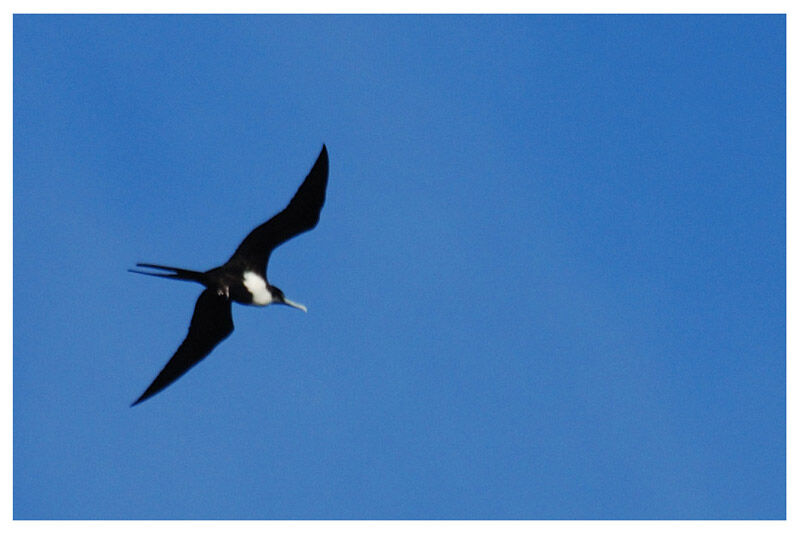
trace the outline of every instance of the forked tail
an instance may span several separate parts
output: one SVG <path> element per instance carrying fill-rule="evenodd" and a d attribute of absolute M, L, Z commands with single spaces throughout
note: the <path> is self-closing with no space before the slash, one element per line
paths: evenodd
<path fill-rule="evenodd" d="M 162 273 L 150 272 L 132 269 L 127 270 L 130 272 L 172 279 L 194 281 L 203 284 L 205 283 L 205 273 L 196 271 L 173 267 L 151 264 L 141 263 L 137 263 L 137 267 L 143 267 L 151 269 L 156 269 L 164 271 L 172 271 L 168 273 Z"/>

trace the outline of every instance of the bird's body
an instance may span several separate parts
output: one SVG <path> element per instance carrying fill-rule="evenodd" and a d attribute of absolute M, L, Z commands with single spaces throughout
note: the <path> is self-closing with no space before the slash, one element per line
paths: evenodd
<path fill-rule="evenodd" d="M 265 279 L 258 274 L 252 271 L 244 271 L 242 279 L 242 284 L 245 290 L 242 294 L 242 297 L 249 299 L 249 303 L 239 299 L 239 295 L 232 296 L 232 299 L 238 302 L 258 306 L 266 306 L 273 302 L 274 298 L 272 293 L 269 288 Z M 238 284 L 235 289 L 240 290 Z"/>
<path fill-rule="evenodd" d="M 328 174 L 328 158 L 325 145 L 313 167 L 286 208 L 250 233 L 241 243 L 232 256 L 225 264 L 204 272 L 140 262 L 137 266 L 160 271 L 154 272 L 130 270 L 137 273 L 167 278 L 197 282 L 206 287 L 198 299 L 187 336 L 176 352 L 149 387 L 132 405 L 136 405 L 164 389 L 210 353 L 212 349 L 233 331 L 231 303 L 235 302 L 246 305 L 265 306 L 272 304 L 283 304 L 306 311 L 305 307 L 286 298 L 281 290 L 269 283 L 266 274 L 267 266 L 272 250 L 287 240 L 316 226 L 325 197 Z"/>

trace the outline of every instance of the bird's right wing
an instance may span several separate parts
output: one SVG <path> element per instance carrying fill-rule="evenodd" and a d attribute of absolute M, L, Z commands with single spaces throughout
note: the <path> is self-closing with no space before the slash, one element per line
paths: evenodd
<path fill-rule="evenodd" d="M 231 310 L 231 302 L 226 296 L 219 296 L 214 290 L 206 289 L 198 298 L 187 336 L 173 356 L 146 390 L 131 406 L 138 404 L 161 391 L 183 375 L 192 367 L 208 355 L 214 347 L 231 334 L 234 328 Z"/>
<path fill-rule="evenodd" d="M 328 177 L 328 155 L 324 144 L 315 163 L 286 208 L 253 230 L 241 243 L 229 261 L 233 261 L 239 258 L 246 258 L 250 264 L 259 264 L 262 274 L 266 275 L 266 265 L 273 249 L 284 242 L 299 234 L 314 228 L 319 220 L 320 212 L 325 200 Z"/>

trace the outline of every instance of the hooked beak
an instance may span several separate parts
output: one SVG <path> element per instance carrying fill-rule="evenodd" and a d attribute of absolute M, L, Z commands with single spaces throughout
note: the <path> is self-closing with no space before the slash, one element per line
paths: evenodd
<path fill-rule="evenodd" d="M 299 303 L 294 302 L 284 297 L 283 301 L 282 303 L 289 306 L 304 311 L 302 312 L 307 312 L 307 307 Z"/>

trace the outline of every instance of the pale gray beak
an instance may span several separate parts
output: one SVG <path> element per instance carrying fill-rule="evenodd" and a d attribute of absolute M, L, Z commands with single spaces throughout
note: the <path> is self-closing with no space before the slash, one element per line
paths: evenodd
<path fill-rule="evenodd" d="M 284 297 L 283 302 L 283 304 L 285 304 L 292 307 L 304 311 L 302 312 L 307 312 L 307 307 L 299 303 L 294 302 Z"/>

